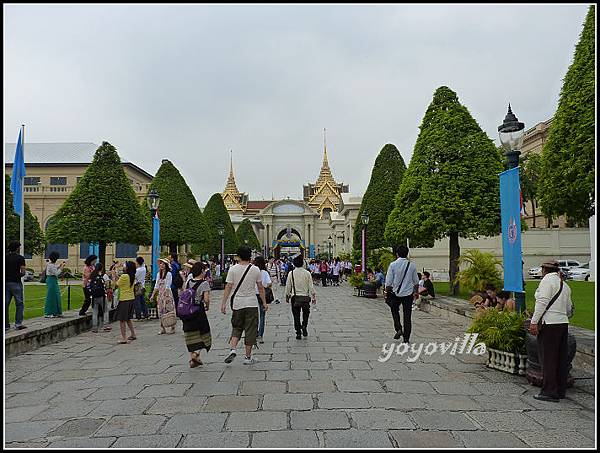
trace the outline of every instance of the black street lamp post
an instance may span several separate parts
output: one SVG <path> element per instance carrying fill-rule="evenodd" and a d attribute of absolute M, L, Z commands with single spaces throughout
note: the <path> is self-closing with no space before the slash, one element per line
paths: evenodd
<path fill-rule="evenodd" d="M 364 211 L 361 216 L 361 220 L 363 225 L 362 232 L 362 270 L 365 280 L 367 280 L 367 247 L 366 243 L 367 227 L 370 219 L 367 211 Z"/>
<path fill-rule="evenodd" d="M 221 239 L 221 272 L 225 271 L 224 270 L 224 232 L 225 228 L 224 228 L 223 224 L 218 224 L 217 229 L 218 233 Z"/>

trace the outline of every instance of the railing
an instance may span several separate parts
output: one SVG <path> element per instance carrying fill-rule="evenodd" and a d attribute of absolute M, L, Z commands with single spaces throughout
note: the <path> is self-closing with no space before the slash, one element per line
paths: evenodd
<path fill-rule="evenodd" d="M 45 186 L 40 185 L 36 186 L 24 186 L 24 193 L 47 194 L 58 194 L 71 193 L 76 186 Z M 134 191 L 138 194 L 144 193 L 139 187 L 134 187 Z"/>

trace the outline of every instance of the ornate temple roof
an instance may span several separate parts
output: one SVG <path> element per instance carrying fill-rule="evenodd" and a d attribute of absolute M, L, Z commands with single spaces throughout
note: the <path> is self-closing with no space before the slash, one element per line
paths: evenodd
<path fill-rule="evenodd" d="M 223 199 L 224 203 L 226 207 L 229 212 L 234 212 L 239 211 L 244 212 L 245 210 L 244 202 L 247 197 L 245 194 L 240 193 L 236 185 L 233 168 L 233 162 L 231 154 L 230 167 L 230 171 L 228 179 L 224 190 L 221 195 Z"/>

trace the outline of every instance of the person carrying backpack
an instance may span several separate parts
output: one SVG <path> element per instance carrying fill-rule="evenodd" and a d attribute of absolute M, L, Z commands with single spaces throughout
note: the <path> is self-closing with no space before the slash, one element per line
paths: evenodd
<path fill-rule="evenodd" d="M 182 321 L 185 341 L 187 348 L 190 353 L 190 358 L 189 362 L 190 368 L 194 368 L 203 364 L 200 358 L 200 350 L 204 349 L 209 353 L 212 343 L 212 339 L 209 322 L 206 313 L 208 311 L 210 303 L 210 285 L 206 278 L 207 266 L 201 262 L 197 262 L 192 265 L 191 273 L 192 277 L 185 285 L 180 295 L 179 303 L 177 307 L 177 314 Z"/>
<path fill-rule="evenodd" d="M 97 263 L 89 278 L 89 290 L 92 300 L 92 332 L 97 333 L 99 325 L 99 317 L 100 319 L 100 326 L 103 326 L 103 330 L 107 332 L 111 330 L 109 323 L 109 310 L 104 275 L 104 267 L 102 263 Z M 100 318 L 100 311 L 102 311 L 102 318 Z"/>

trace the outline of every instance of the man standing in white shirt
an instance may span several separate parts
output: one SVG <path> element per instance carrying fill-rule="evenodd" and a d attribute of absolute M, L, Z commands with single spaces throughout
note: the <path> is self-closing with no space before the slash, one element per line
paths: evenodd
<path fill-rule="evenodd" d="M 530 333 L 537 336 L 538 351 L 543 377 L 542 391 L 533 398 L 544 401 L 556 402 L 565 397 L 566 393 L 568 370 L 568 335 L 569 315 L 572 311 L 571 292 L 570 287 L 560 278 L 558 261 L 551 260 L 541 264 L 543 277 L 535 293 L 536 306 L 530 325 Z"/>
<path fill-rule="evenodd" d="M 144 258 L 140 256 L 136 258 L 136 265 L 135 284 L 139 284 L 140 288 L 139 292 L 135 294 L 135 301 L 134 305 L 135 309 L 136 321 L 140 321 L 149 318 L 148 309 L 145 299 L 145 283 L 147 271 L 146 267 L 144 263 Z"/>
<path fill-rule="evenodd" d="M 261 272 L 258 267 L 251 264 L 252 251 L 249 247 L 243 246 L 238 249 L 239 264 L 230 267 L 226 280 L 226 284 L 221 307 L 221 312 L 225 315 L 229 297 L 233 290 L 231 301 L 232 315 L 232 332 L 230 340 L 231 349 L 230 353 L 225 359 L 225 363 L 231 363 L 237 354 L 236 348 L 242 333 L 245 333 L 245 347 L 246 353 L 243 364 L 248 365 L 256 362 L 252 356 L 252 348 L 256 343 L 258 329 L 259 315 L 255 290 L 257 286 L 265 314 L 268 309 L 262 279 Z"/>
<path fill-rule="evenodd" d="M 388 269 L 385 282 L 386 290 L 386 302 L 390 307 L 394 323 L 396 333 L 393 339 L 397 340 L 403 336 L 405 344 L 409 342 L 412 326 L 411 320 L 413 295 L 415 285 L 418 285 L 419 281 L 415 265 L 407 259 L 409 251 L 408 246 L 402 245 L 395 248 L 397 260 L 391 263 Z M 404 330 L 400 321 L 399 309 L 401 305 L 403 308 L 403 314 Z"/>

